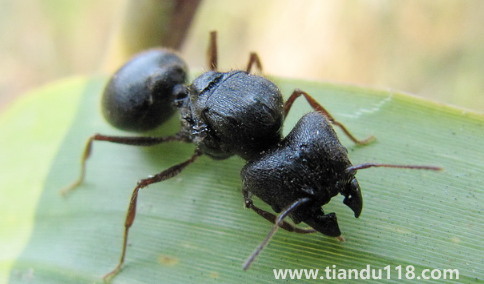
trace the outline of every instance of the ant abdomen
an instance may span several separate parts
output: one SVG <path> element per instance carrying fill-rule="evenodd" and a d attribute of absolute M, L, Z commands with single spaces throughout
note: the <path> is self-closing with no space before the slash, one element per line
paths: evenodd
<path fill-rule="evenodd" d="M 173 104 L 174 97 L 178 91 L 186 81 L 188 68 L 183 60 L 175 53 L 169 50 L 163 49 L 154 49 L 139 54 L 119 69 L 110 80 L 105 88 L 102 98 L 101 106 L 103 115 L 109 123 L 119 129 L 124 130 L 138 132 L 150 130 L 159 126 L 171 117 L 177 108 Z"/>

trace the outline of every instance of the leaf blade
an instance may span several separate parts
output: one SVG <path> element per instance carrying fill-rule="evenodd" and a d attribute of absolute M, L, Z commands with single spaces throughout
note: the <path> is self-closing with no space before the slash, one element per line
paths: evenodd
<path fill-rule="evenodd" d="M 239 283 L 243 281 L 274 282 L 273 268 L 293 268 L 322 269 L 335 265 L 337 269 L 364 269 L 368 264 L 375 268 L 412 265 L 420 271 L 426 268 L 460 268 L 461 281 L 467 282 L 483 277 L 478 268 L 484 263 L 478 249 L 483 246 L 480 223 L 484 190 L 474 186 L 482 181 L 483 164 L 475 159 L 477 153 L 484 153 L 482 144 L 484 119 L 478 115 L 431 103 L 394 92 L 376 91 L 357 87 L 276 79 L 284 94 L 290 94 L 296 86 L 311 94 L 359 138 L 374 134 L 378 142 L 365 147 L 354 146 L 346 138 L 341 137 L 353 162 L 417 163 L 444 166 L 444 173 L 382 169 L 360 171 L 357 176 L 363 191 L 365 205 L 361 218 L 354 219 L 351 211 L 342 204 L 340 197 L 334 199 L 324 210 L 337 212 L 346 242 L 340 243 L 320 235 L 300 235 L 279 231 L 249 271 L 243 272 L 240 265 L 270 230 L 270 225 L 242 207 L 239 173 L 244 161 L 236 158 L 215 162 L 204 156 L 176 178 L 150 187 L 140 193 L 137 220 L 131 231 L 126 266 L 114 282 L 144 283 L 148 274 L 149 280 L 205 283 L 217 280 L 224 283 Z M 78 113 L 65 136 L 45 182 L 36 213 L 35 226 L 29 242 L 12 270 L 24 278 L 32 266 L 38 283 L 100 281 L 101 276 L 114 267 L 119 256 L 125 212 L 131 191 L 137 180 L 182 161 L 193 153 L 193 145 L 171 143 L 151 148 L 140 148 L 102 143 L 95 144 L 93 155 L 89 162 L 86 183 L 65 201 L 58 194 L 58 190 L 74 179 L 78 169 L 78 160 L 86 138 L 93 133 L 122 134 L 108 126 L 99 114 L 97 103 L 104 79 L 86 80 L 84 87 L 72 83 L 72 88 L 81 88 Z M 286 134 L 302 115 L 310 110 L 303 100 L 297 101 L 286 122 L 285 129 Z M 175 133 L 179 126 L 175 117 L 162 130 L 162 134 Z M 12 271 L 10 281 L 15 284 L 16 275 Z"/>

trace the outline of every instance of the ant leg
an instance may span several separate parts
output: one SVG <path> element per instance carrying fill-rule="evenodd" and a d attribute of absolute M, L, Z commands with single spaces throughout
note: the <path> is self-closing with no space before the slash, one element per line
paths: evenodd
<path fill-rule="evenodd" d="M 331 123 L 339 127 L 347 136 L 351 140 L 356 144 L 362 145 L 371 143 L 375 139 L 373 135 L 363 140 L 360 140 L 356 138 L 348 131 L 344 125 L 334 119 L 334 117 L 325 109 L 312 97 L 307 93 L 297 88 L 291 95 L 286 102 L 284 106 L 284 116 L 286 117 L 294 101 L 299 97 L 303 95 L 312 108 L 316 111 L 321 113 L 328 118 Z"/>
<path fill-rule="evenodd" d="M 169 168 L 153 176 L 139 181 L 132 194 L 129 205 L 125 221 L 125 228 L 123 237 L 122 250 L 120 259 L 118 265 L 110 272 L 103 277 L 103 280 L 106 281 L 110 279 L 116 275 L 120 271 L 125 259 L 127 247 L 127 243 L 129 230 L 133 223 L 135 218 L 136 212 L 136 208 L 139 190 L 151 184 L 163 181 L 173 177 L 177 175 L 186 167 L 196 161 L 199 156 L 202 155 L 201 151 L 197 149 L 192 157 L 185 161 Z"/>
<path fill-rule="evenodd" d="M 274 225 L 269 233 L 260 245 L 256 249 L 246 261 L 243 266 L 243 269 L 246 270 L 250 267 L 251 264 L 259 254 L 267 245 L 277 230 L 282 224 L 287 216 L 301 205 L 309 201 L 309 198 L 302 198 L 297 200 L 287 207 L 282 212 L 277 218 L 274 223 Z"/>
<path fill-rule="evenodd" d="M 218 66 L 218 59 L 217 36 L 217 32 L 215 31 L 211 31 L 210 33 L 209 46 L 207 54 L 207 62 L 210 70 L 215 71 L 217 70 Z M 262 72 L 262 65 L 260 59 L 256 53 L 252 52 L 250 55 L 249 60 L 246 71 L 249 74 L 251 70 L 253 65 L 255 64 L 256 68 L 261 72 Z"/>
<path fill-rule="evenodd" d="M 61 195 L 65 196 L 79 186 L 84 181 L 86 169 L 86 160 L 90 157 L 92 150 L 92 145 L 94 141 L 105 141 L 122 144 L 128 145 L 139 146 L 150 146 L 166 142 L 174 141 L 178 141 L 187 142 L 187 139 L 181 135 L 178 134 L 173 136 L 163 137 L 130 137 L 114 136 L 110 136 L 99 134 L 95 134 L 88 139 L 81 159 L 81 167 L 80 174 L 77 180 L 68 186 L 67 186 L 60 191 Z"/>
<path fill-rule="evenodd" d="M 260 216 L 272 223 L 275 224 L 277 217 L 275 214 L 269 212 L 259 208 L 253 204 L 253 202 L 250 196 L 252 194 L 249 192 L 244 190 L 243 192 L 245 204 L 245 207 L 251 209 L 255 212 Z M 300 233 L 302 234 L 313 233 L 317 232 L 317 231 L 311 228 L 303 229 L 304 228 L 299 228 L 285 221 L 282 221 L 280 225 L 281 228 L 290 232 Z"/>
<path fill-rule="evenodd" d="M 263 70 L 262 65 L 259 57 L 256 52 L 251 52 L 250 55 L 248 64 L 246 70 L 247 73 L 250 73 L 252 69 L 252 67 L 255 63 L 255 66 L 262 74 Z"/>
<path fill-rule="evenodd" d="M 217 70 L 218 64 L 217 40 L 217 32 L 215 31 L 211 31 L 210 33 L 209 46 L 207 54 L 207 61 L 210 70 L 215 71 Z"/>

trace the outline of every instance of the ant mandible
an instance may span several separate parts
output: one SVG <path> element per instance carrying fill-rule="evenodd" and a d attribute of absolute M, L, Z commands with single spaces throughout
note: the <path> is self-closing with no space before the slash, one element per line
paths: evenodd
<path fill-rule="evenodd" d="M 217 51 L 216 32 L 211 32 L 208 54 L 209 69 L 187 86 L 187 67 L 183 60 L 174 52 L 164 49 L 149 50 L 135 57 L 116 72 L 107 84 L 102 97 L 102 112 L 109 123 L 122 130 L 143 131 L 158 127 L 174 114 L 176 109 L 180 110 L 181 130 L 173 136 L 163 137 L 149 137 L 143 136 L 129 137 L 95 134 L 88 139 L 81 161 L 81 171 L 78 180 L 61 191 L 66 194 L 81 184 L 85 176 L 86 161 L 90 157 L 93 141 L 103 141 L 138 146 L 150 146 L 173 141 L 194 143 L 196 147 L 194 153 L 190 158 L 159 173 L 139 181 L 133 191 L 126 216 L 121 256 L 117 266 L 104 276 L 104 280 L 110 279 L 120 271 L 125 260 L 129 230 L 134 221 L 139 190 L 151 184 L 163 181 L 176 176 L 203 154 L 217 160 L 236 155 L 247 161 L 241 172 L 245 205 L 262 217 L 274 224 L 268 235 L 243 265 L 244 270 L 248 268 L 279 228 L 298 233 L 310 233 L 317 232 L 343 240 L 337 221 L 335 213 L 325 214 L 322 207 L 338 194 L 344 195 L 344 202 L 354 213 L 355 218 L 361 214 L 363 203 L 360 188 L 355 175 L 357 170 L 372 167 L 388 167 L 437 170 L 441 168 L 429 166 L 375 164 L 351 165 L 346 148 L 340 143 L 331 125 L 337 125 L 355 144 L 369 144 L 374 136 L 361 140 L 356 138 L 338 121 L 306 92 L 296 89 L 285 102 L 277 86 L 267 79 L 250 73 L 254 66 L 262 72 L 260 59 L 256 53 L 251 53 L 246 70 L 237 70 L 226 72 L 217 72 Z M 302 95 L 315 111 L 303 116 L 289 134 L 284 139 L 281 132 L 284 120 L 295 100 Z M 270 205 L 277 215 L 255 206 L 252 200 L 253 194 Z M 310 228 L 300 228 L 293 225 L 305 222 Z M 290 217 L 294 224 L 285 221 L 285 217 Z"/>

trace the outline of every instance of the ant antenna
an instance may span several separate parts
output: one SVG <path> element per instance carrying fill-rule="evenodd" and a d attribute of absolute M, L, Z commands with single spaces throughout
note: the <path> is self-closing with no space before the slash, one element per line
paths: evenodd
<path fill-rule="evenodd" d="M 444 168 L 433 166 L 412 165 L 403 165 L 387 164 L 369 163 L 365 163 L 363 164 L 355 165 L 351 166 L 346 169 L 346 172 L 350 172 L 373 167 L 378 167 L 397 168 L 417 169 L 438 171 L 443 169 Z"/>
<path fill-rule="evenodd" d="M 246 261 L 243 266 L 243 270 L 247 270 L 255 259 L 259 254 L 267 245 L 276 232 L 277 230 L 283 223 L 284 218 L 286 217 L 299 206 L 310 201 L 310 199 L 308 198 L 301 198 L 296 201 L 290 205 L 284 210 L 282 212 L 275 221 L 273 226 L 271 230 L 261 244 L 256 249 Z"/>

